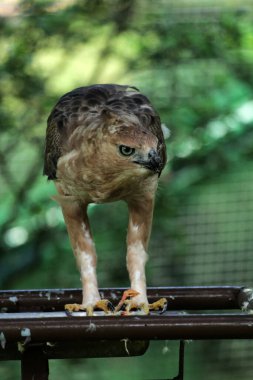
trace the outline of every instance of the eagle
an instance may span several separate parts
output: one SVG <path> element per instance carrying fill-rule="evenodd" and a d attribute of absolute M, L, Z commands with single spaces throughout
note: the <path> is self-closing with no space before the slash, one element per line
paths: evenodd
<path fill-rule="evenodd" d="M 75 258 L 80 272 L 82 287 L 82 304 L 65 304 L 66 312 L 85 310 L 88 316 L 93 315 L 94 310 L 99 309 L 105 312 L 130 314 L 134 309 L 144 314 L 148 314 L 150 310 L 164 308 L 166 300 L 162 299 L 152 304 L 148 304 L 146 285 L 145 266 L 147 259 L 147 251 L 152 222 L 154 203 L 159 177 L 166 163 L 166 148 L 160 118 L 148 98 L 135 87 L 112 84 L 98 84 L 74 89 L 61 97 L 49 115 L 47 125 L 43 174 L 55 183 L 57 194 L 54 199 L 60 204 Z M 130 280 L 130 288 L 124 292 L 121 300 L 115 308 L 109 300 L 102 299 L 99 292 L 96 271 L 97 256 L 87 213 L 88 205 L 114 201 L 124 200 L 128 206 L 129 214 L 126 262 Z"/>

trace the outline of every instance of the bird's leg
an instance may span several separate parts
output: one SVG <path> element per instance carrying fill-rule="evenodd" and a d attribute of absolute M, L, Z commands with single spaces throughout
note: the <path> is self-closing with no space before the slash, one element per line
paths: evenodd
<path fill-rule="evenodd" d="M 129 220 L 127 240 L 127 267 L 129 274 L 131 285 L 131 289 L 125 291 L 121 300 L 115 310 L 119 311 L 124 304 L 126 315 L 130 313 L 131 309 L 136 309 L 141 310 L 142 313 L 147 314 L 152 310 L 163 308 L 166 301 L 165 299 L 157 301 L 155 304 L 149 304 L 147 299 L 145 269 L 145 265 L 148 257 L 146 252 L 148 244 L 151 229 L 154 203 L 154 196 L 143 196 L 141 200 L 129 202 Z"/>
<path fill-rule="evenodd" d="M 69 304 L 65 305 L 65 309 L 70 312 L 81 310 L 86 310 L 87 315 L 92 315 L 95 308 L 101 309 L 106 312 L 112 311 L 112 306 L 108 300 L 101 300 L 98 288 L 96 272 L 96 252 L 90 229 L 87 213 L 87 205 L 77 201 L 73 201 L 71 202 L 61 202 L 62 210 L 72 247 L 80 271 L 81 277 L 83 297 L 81 305 L 77 304 Z"/>
<path fill-rule="evenodd" d="M 130 293 L 130 299 L 126 303 L 126 314 L 133 308 L 141 309 L 146 315 L 149 311 L 146 289 L 145 265 L 148 257 L 146 252 L 148 244 L 152 221 L 154 200 L 154 197 L 148 198 L 142 197 L 141 201 L 132 201 L 128 203 L 129 211 L 129 219 L 127 239 L 127 268 L 129 273 L 131 288 L 128 292 Z M 132 291 L 139 292 L 135 296 L 131 297 Z M 124 295 L 127 297 L 128 293 Z"/>
<path fill-rule="evenodd" d="M 146 251 L 148 243 L 152 220 L 153 208 L 153 198 L 151 199 L 143 199 L 137 202 L 132 201 L 128 203 L 129 211 L 129 220 L 127 240 L 127 267 L 129 274 L 131 286 L 131 289 L 125 291 L 120 302 L 116 307 L 116 311 L 122 308 L 123 304 L 125 307 L 125 313 L 128 314 L 132 308 L 142 309 L 146 315 L 149 311 L 146 290 L 145 265 L 147 259 L 147 255 Z"/>

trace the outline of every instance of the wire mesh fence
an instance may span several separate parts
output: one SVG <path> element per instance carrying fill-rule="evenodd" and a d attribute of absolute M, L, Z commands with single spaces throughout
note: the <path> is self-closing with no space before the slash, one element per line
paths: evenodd
<path fill-rule="evenodd" d="M 218 174 L 204 182 L 193 186 L 187 193 L 179 197 L 181 204 L 171 221 L 173 227 L 168 234 L 166 247 L 157 245 L 153 247 L 151 257 L 152 263 L 152 281 L 157 282 L 161 285 L 168 284 L 168 277 L 171 284 L 176 285 L 182 284 L 195 285 L 226 285 L 230 284 L 252 286 L 253 282 L 252 274 L 253 270 L 253 215 L 252 211 L 253 199 L 253 179 L 252 172 L 253 166 L 251 162 L 243 161 L 239 165 L 231 166 L 226 172 Z M 201 363 L 208 373 L 207 379 L 227 378 L 234 379 L 240 377 L 248 379 L 253 375 L 252 346 L 252 341 L 240 341 L 233 340 L 229 341 L 202 342 L 193 352 L 198 356 Z M 178 199 L 171 197 L 170 202 L 176 201 L 178 204 Z"/>
<path fill-rule="evenodd" d="M 170 216 L 173 227 L 166 237 L 167 247 L 154 246 L 151 256 L 152 264 L 158 271 L 163 270 L 164 276 L 158 276 L 158 272 L 153 268 L 154 279 L 159 279 L 161 285 L 168 281 L 167 274 L 171 275 L 171 285 L 178 285 L 183 280 L 192 285 L 239 285 L 253 286 L 252 272 L 253 268 L 253 258 L 252 254 L 253 246 L 253 191 L 252 163 L 243 161 L 240 165 L 233 166 L 223 174 L 218 174 L 204 182 L 191 187 L 186 194 L 179 197 L 181 203 L 176 215 Z M 172 196 L 167 202 L 173 202 Z"/>

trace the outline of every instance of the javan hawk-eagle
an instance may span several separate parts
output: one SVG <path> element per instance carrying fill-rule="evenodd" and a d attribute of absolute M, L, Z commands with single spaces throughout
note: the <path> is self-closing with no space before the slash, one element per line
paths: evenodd
<path fill-rule="evenodd" d="M 149 100 L 134 87 L 108 84 L 77 88 L 61 97 L 49 116 L 46 137 L 44 172 L 48 179 L 54 181 L 58 194 L 54 197 L 61 206 L 74 254 L 80 270 L 83 294 L 82 304 L 67 304 L 64 309 L 70 311 L 86 310 L 87 315 L 92 315 L 94 309 L 102 309 L 107 313 L 111 306 L 108 300 L 102 300 L 98 290 L 96 271 L 96 253 L 87 215 L 87 208 L 90 203 L 99 203 L 123 200 L 127 203 L 129 210 L 129 220 L 127 238 L 127 268 L 129 273 L 131 288 L 124 293 L 120 302 L 114 310 L 119 312 L 124 303 L 125 314 L 129 314 L 132 309 L 137 308 L 145 313 L 163 306 L 167 300 L 163 299 L 153 304 L 148 304 L 146 290 L 145 265 L 147 258 L 147 247 L 151 229 L 154 201 L 158 180 L 166 162 L 166 149 L 160 119 Z"/>

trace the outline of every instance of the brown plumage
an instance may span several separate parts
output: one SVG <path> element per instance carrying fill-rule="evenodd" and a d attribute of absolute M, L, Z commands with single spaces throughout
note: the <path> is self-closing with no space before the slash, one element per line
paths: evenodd
<path fill-rule="evenodd" d="M 127 240 L 127 264 L 132 290 L 123 297 L 131 296 L 131 300 L 126 301 L 128 311 L 134 307 L 140 308 L 147 312 L 152 307 L 147 303 L 145 272 L 146 253 L 152 220 L 155 193 L 159 176 L 166 162 L 166 150 L 159 116 L 155 111 L 148 99 L 134 87 L 115 85 L 94 85 L 73 90 L 61 97 L 48 118 L 44 167 L 44 174 L 54 181 L 59 194 L 54 198 L 60 203 L 75 256 L 80 270 L 83 289 L 83 301 L 81 305 L 65 305 L 68 310 L 86 309 L 91 315 L 95 306 L 106 311 L 108 302 L 100 299 L 96 276 L 96 253 L 90 230 L 87 213 L 88 204 L 125 200 L 129 208 L 129 222 Z"/>

